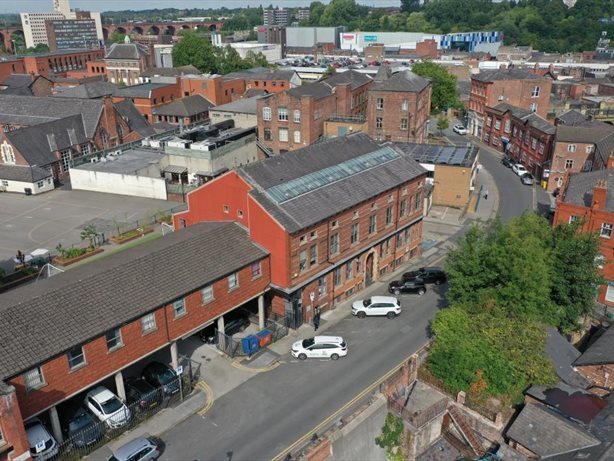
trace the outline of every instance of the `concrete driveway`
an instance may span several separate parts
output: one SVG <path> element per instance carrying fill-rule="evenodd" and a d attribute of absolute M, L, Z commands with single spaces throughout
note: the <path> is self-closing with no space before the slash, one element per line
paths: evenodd
<path fill-rule="evenodd" d="M 99 232 L 106 232 L 107 238 L 118 224 L 124 228 L 138 221 L 152 220 L 154 214 L 160 214 L 180 205 L 176 202 L 93 192 L 58 189 L 49 193 L 32 196 L 4 193 L 0 195 L 0 266 L 12 271 L 13 259 L 19 249 L 26 254 L 37 248 L 46 248 L 52 250 L 60 243 L 65 247 L 82 243 L 80 235 L 83 226 L 94 224 Z"/>

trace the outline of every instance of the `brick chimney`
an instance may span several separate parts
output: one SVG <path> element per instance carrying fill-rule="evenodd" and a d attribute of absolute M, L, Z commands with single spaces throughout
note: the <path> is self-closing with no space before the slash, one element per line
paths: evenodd
<path fill-rule="evenodd" d="M 610 155 L 608 158 L 607 163 L 607 169 L 614 169 L 614 155 Z"/>
<path fill-rule="evenodd" d="M 593 190 L 592 203 L 591 205 L 593 209 L 602 209 L 605 207 L 607 194 L 607 181 L 603 180 L 598 180 L 596 184 L 594 185 Z"/>

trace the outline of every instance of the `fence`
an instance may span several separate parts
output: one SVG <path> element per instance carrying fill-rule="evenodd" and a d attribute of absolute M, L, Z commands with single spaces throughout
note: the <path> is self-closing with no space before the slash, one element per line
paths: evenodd
<path fill-rule="evenodd" d="M 191 392 L 198 377 L 198 370 L 193 367 L 191 361 L 186 358 L 180 358 L 184 365 L 182 375 L 151 393 L 128 405 L 124 405 L 113 416 L 105 421 L 100 421 L 88 411 L 82 418 L 72 420 L 76 431 L 60 444 L 56 455 L 44 458 L 55 461 L 70 461 L 77 460 L 93 452 L 113 439 L 118 437 L 125 432 L 137 426 L 160 411 L 179 402 Z M 111 418 L 114 424 L 118 427 L 111 427 Z"/>

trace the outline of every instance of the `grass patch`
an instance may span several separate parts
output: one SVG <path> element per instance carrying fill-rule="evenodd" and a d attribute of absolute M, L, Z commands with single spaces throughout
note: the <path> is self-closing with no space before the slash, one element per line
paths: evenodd
<path fill-rule="evenodd" d="M 160 234 L 155 232 L 146 236 L 116 247 L 111 249 L 105 249 L 105 251 L 99 255 L 89 258 L 81 262 L 75 264 L 72 266 L 93 262 L 111 255 L 142 244 L 156 239 L 163 236 Z"/>

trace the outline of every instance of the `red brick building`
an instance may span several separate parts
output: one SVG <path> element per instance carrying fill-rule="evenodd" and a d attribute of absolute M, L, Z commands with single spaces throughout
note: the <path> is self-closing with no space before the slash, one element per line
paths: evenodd
<path fill-rule="evenodd" d="M 257 90 L 263 90 L 269 93 L 279 93 L 297 87 L 301 85 L 301 80 L 295 71 L 282 69 L 278 70 L 264 69 L 255 68 L 243 71 L 230 73 L 223 77 L 228 80 L 236 78 L 244 81 L 246 90 L 254 89 Z"/>
<path fill-rule="evenodd" d="M 324 135 L 324 122 L 333 116 L 365 116 L 367 107 L 368 90 L 372 82 L 371 78 L 363 74 L 350 70 L 333 76 L 325 80 L 297 87 L 281 93 L 270 94 L 258 100 L 258 136 L 261 143 L 274 153 L 292 151 L 310 145 Z"/>
<path fill-rule="evenodd" d="M 544 76 L 537 74 L 532 71 L 513 68 L 483 71 L 471 77 L 471 86 L 468 110 L 469 110 L 468 129 L 475 136 L 482 138 L 482 131 L 484 124 L 484 119 L 487 107 L 493 107 L 500 103 L 504 103 L 536 113 L 545 119 L 549 110 L 552 81 L 550 74 Z"/>
<path fill-rule="evenodd" d="M 153 65 L 153 60 L 150 52 L 150 48 L 139 43 L 115 43 L 110 46 L 108 53 L 104 57 L 108 81 L 119 84 L 132 85 L 138 84 L 141 73 Z"/>
<path fill-rule="evenodd" d="M 0 381 L 15 388 L 13 396 L 19 407 L 6 410 L 3 404 L 6 386 L 0 388 L 0 429 L 19 455 L 24 444 L 23 431 L 12 431 L 24 422 L 20 420 L 38 416 L 49 425 L 60 443 L 63 438 L 61 423 L 67 415 L 63 414 L 66 400 L 82 401 L 85 392 L 94 385 L 102 384 L 125 400 L 124 379 L 137 375 L 155 351 L 159 360 L 161 352 L 176 370 L 185 340 L 216 320 L 219 331 L 224 331 L 224 315 L 252 300 L 257 301 L 260 318 L 264 315 L 263 294 L 268 290 L 270 275 L 268 254 L 249 240 L 247 232 L 235 223 L 210 222 L 195 225 L 103 259 L 95 264 L 86 265 L 4 294 L 0 320 L 3 326 L 0 336 L 4 350 L 9 351 L 0 363 Z M 193 261 L 208 261 L 204 265 Z"/>
<path fill-rule="evenodd" d="M 176 100 L 154 109 L 153 110 L 153 118 L 152 123 L 157 122 L 167 122 L 174 125 L 178 125 L 182 124 L 185 126 L 198 122 L 209 120 L 209 109 L 214 106 L 201 95 L 193 95 Z"/>
<path fill-rule="evenodd" d="M 552 155 L 556 128 L 546 120 L 531 111 L 512 106 L 506 103 L 500 103 L 493 107 L 487 107 L 485 111 L 485 121 L 482 133 L 482 141 L 494 148 L 503 152 L 514 159 L 516 163 L 521 163 L 540 181 L 543 176 L 544 170 L 549 168 Z"/>
<path fill-rule="evenodd" d="M 614 391 L 614 352 L 614 329 L 611 325 L 607 330 L 603 331 L 601 335 L 595 340 L 573 364 L 575 369 L 591 382 L 594 387 L 591 391 L 603 396 Z"/>
<path fill-rule="evenodd" d="M 184 97 L 199 94 L 207 99 L 216 106 L 232 102 L 236 96 L 244 94 L 245 90 L 245 81 L 239 78 L 228 78 L 218 75 L 207 76 L 205 75 L 186 75 L 181 77 L 181 90 Z"/>
<path fill-rule="evenodd" d="M 423 142 L 428 137 L 428 123 L 431 106 L 431 96 L 432 86 L 430 80 L 417 75 L 408 70 L 392 73 L 389 67 L 383 66 L 378 73 L 369 91 L 367 116 L 368 132 L 371 137 L 379 141 L 408 142 Z"/>
<path fill-rule="evenodd" d="M 83 50 L 51 53 L 33 56 L 26 56 L 19 58 L 23 63 L 25 73 L 32 73 L 45 76 L 45 77 L 62 76 L 71 71 L 83 70 L 87 69 L 88 63 L 100 60 L 104 58 L 104 49 L 89 49 Z"/>
<path fill-rule="evenodd" d="M 154 110 L 155 110 L 178 99 L 182 98 L 180 81 L 173 83 L 144 83 L 120 88 L 114 93 L 113 102 L 119 102 L 124 100 L 128 100 L 132 102 L 140 113 L 144 116 L 147 121 L 154 123 Z"/>
<path fill-rule="evenodd" d="M 271 310 L 286 319 L 295 328 L 312 318 L 314 305 L 327 309 L 367 286 L 382 275 L 420 254 L 423 208 L 426 190 L 426 171 L 407 154 L 392 145 L 378 145 L 366 133 L 357 133 L 344 137 L 336 138 L 239 168 L 213 180 L 188 194 L 188 210 L 174 215 L 175 228 L 190 226 L 202 221 L 233 220 L 247 228 L 251 240 L 271 253 Z"/>

